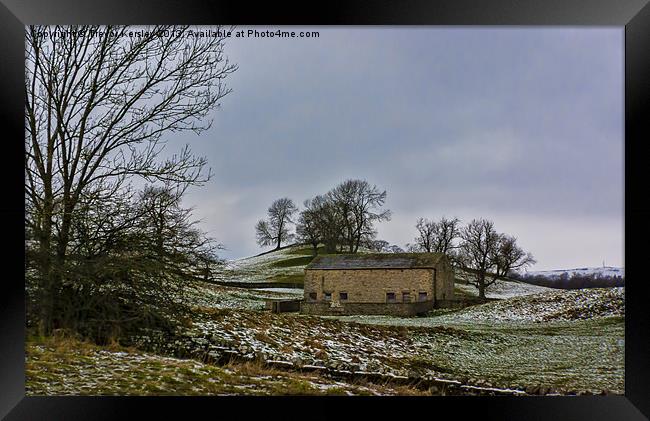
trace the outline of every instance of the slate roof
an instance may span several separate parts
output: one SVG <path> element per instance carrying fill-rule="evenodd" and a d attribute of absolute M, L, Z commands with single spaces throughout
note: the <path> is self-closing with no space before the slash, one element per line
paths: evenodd
<path fill-rule="evenodd" d="M 424 268 L 435 268 L 444 256 L 444 253 L 361 253 L 357 254 L 343 254 L 321 255 L 315 257 L 305 268 L 305 270 L 315 269 L 319 270 L 368 269 L 397 269 Z"/>

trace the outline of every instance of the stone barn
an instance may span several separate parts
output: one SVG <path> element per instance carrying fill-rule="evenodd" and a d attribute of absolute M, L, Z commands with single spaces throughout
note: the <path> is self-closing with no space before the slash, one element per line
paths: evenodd
<path fill-rule="evenodd" d="M 305 267 L 304 299 L 301 305 L 301 312 L 305 314 L 317 314 L 322 315 L 381 314 L 405 316 L 414 315 L 431 310 L 437 302 L 453 300 L 454 294 L 454 273 L 448 258 L 444 253 L 366 253 L 358 254 L 325 255 L 317 256 Z"/>

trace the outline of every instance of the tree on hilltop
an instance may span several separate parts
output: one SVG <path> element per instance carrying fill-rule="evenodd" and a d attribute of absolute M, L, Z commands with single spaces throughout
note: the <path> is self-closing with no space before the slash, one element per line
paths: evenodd
<path fill-rule="evenodd" d="M 467 274 L 469 283 L 477 287 L 480 298 L 485 298 L 485 290 L 497 280 L 495 279 L 489 279 L 488 273 L 492 266 L 492 258 L 496 252 L 498 245 L 499 237 L 494 228 L 493 222 L 485 219 L 474 219 L 465 227 L 460 232 L 460 236 L 461 240 L 456 258 L 456 262 Z"/>
<path fill-rule="evenodd" d="M 346 247 L 350 253 L 356 253 L 360 245 L 367 243 L 376 237 L 377 233 L 374 228 L 374 223 L 391 220 L 391 211 L 381 209 L 385 203 L 387 194 L 385 190 L 380 190 L 376 185 L 370 185 L 367 181 L 350 179 L 341 183 L 328 192 L 327 197 L 338 214 L 341 222 L 341 246 Z"/>
<path fill-rule="evenodd" d="M 460 243 L 453 259 L 456 265 L 466 273 L 469 283 L 477 287 L 480 298 L 485 298 L 486 290 L 500 278 L 504 278 L 511 271 L 534 264 L 535 260 L 531 254 L 526 252 L 517 245 L 514 237 L 499 233 L 495 230 L 493 221 L 481 218 L 473 220 L 460 230 Z"/>
<path fill-rule="evenodd" d="M 275 249 L 279 249 L 282 243 L 289 241 L 294 238 L 294 234 L 291 233 L 289 225 L 295 222 L 292 219 L 294 213 L 298 210 L 296 206 L 292 200 L 286 197 L 275 200 L 267 210 L 268 219 L 264 220 L 259 220 L 255 227 L 257 243 L 261 246 L 276 245 Z"/>
<path fill-rule="evenodd" d="M 439 221 L 432 221 L 425 218 L 419 218 L 416 222 L 416 227 L 418 234 L 413 245 L 408 243 L 407 248 L 412 251 L 416 251 L 448 253 L 455 248 L 454 241 L 460 234 L 459 227 L 460 220 L 458 218 L 448 219 L 444 217 Z"/>

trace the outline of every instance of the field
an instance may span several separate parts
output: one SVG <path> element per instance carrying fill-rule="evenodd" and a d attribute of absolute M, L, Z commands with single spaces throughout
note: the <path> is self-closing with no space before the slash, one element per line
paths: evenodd
<path fill-rule="evenodd" d="M 194 310 L 193 323 L 172 336 L 153 331 L 136 337 L 114 349 L 104 349 L 73 339 L 55 341 L 32 337 L 27 344 L 27 394 L 428 394 L 624 394 L 624 288 L 562 291 L 501 280 L 491 297 L 501 299 L 463 309 L 435 310 L 424 317 L 405 318 L 380 316 L 317 317 L 294 313 L 274 314 L 264 310 L 267 298 L 300 298 L 302 289 L 272 288 L 243 288 L 195 282 L 188 285 Z M 297 277 L 310 259 L 309 249 L 289 248 L 277 252 L 229 263 L 220 274 L 220 280 L 256 282 L 290 276 Z M 474 296 L 471 285 L 462 284 L 462 276 L 457 285 L 457 295 Z"/>
<path fill-rule="evenodd" d="M 216 268 L 215 280 L 225 282 L 290 282 L 303 283 L 303 267 L 308 264 L 313 257 L 311 248 L 302 247 L 292 247 L 269 253 L 247 258 L 227 262 L 222 266 Z"/>
<path fill-rule="evenodd" d="M 101 347 L 71 338 L 30 338 L 28 344 L 26 374 L 28 395 L 214 395 L 218 396 L 239 395 L 420 395 L 427 392 L 405 386 L 384 386 L 366 382 L 343 382 L 316 374 L 306 374 L 270 368 L 257 362 L 233 363 L 218 366 L 191 359 L 171 358 L 119 346 Z"/>

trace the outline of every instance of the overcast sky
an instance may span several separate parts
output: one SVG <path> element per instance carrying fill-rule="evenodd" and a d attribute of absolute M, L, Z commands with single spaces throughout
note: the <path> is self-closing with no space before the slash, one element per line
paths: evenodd
<path fill-rule="evenodd" d="M 538 261 L 533 270 L 609 265 L 624 266 L 623 153 L 623 28 L 339 27 L 294 28 L 320 31 L 320 38 L 303 39 L 259 38 L 231 38 L 225 48 L 230 59 L 240 66 L 227 80 L 233 92 L 223 99 L 211 129 L 200 136 L 174 134 L 168 146 L 173 150 L 188 142 L 196 153 L 207 157 L 214 176 L 207 185 L 190 191 L 184 204 L 194 206 L 203 228 L 227 248 L 220 256 L 233 259 L 265 251 L 255 244 L 254 225 L 274 199 L 288 195 L 298 204 L 348 178 L 362 178 L 389 192 L 386 207 L 392 211 L 393 219 L 378 226 L 380 238 L 403 247 L 415 237 L 415 219 L 458 216 L 463 222 L 480 217 L 492 219 L 497 230 L 516 236 L 521 246 L 532 252 Z"/>

